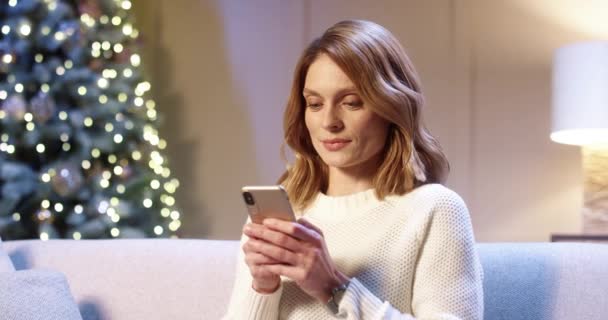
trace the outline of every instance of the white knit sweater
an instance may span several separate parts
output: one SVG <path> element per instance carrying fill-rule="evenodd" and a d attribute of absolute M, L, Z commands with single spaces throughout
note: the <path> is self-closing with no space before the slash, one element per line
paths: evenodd
<path fill-rule="evenodd" d="M 470 218 L 465 204 L 457 194 L 441 185 L 431 184 L 422 186 L 403 196 L 390 196 L 381 201 L 376 198 L 373 189 L 346 196 L 330 197 L 320 193 L 310 207 L 302 213 L 305 218 L 323 230 L 325 240 L 331 256 L 340 271 L 352 278 L 351 282 L 340 303 L 338 318 L 347 319 L 483 319 L 482 271 L 476 251 Z M 223 319 L 300 319 L 304 320 L 329 319 L 334 317 L 324 304 L 307 295 L 291 279 L 283 278 L 280 288 L 272 294 L 259 294 L 251 288 L 252 278 L 240 251 L 234 287 L 227 314 Z"/>

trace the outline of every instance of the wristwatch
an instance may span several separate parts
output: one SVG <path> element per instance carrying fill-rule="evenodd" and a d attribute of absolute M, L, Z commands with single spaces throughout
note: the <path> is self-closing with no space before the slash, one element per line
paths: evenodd
<path fill-rule="evenodd" d="M 326 305 L 333 314 L 337 315 L 339 311 L 339 304 L 344 294 L 347 289 L 350 282 L 349 280 L 348 282 L 347 282 L 332 289 L 330 298 L 329 299 Z"/>

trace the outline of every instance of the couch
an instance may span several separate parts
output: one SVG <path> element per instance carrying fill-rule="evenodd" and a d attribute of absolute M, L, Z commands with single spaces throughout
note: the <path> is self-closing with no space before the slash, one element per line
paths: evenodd
<path fill-rule="evenodd" d="M 3 242 L 4 248 L 17 270 L 40 268 L 61 271 L 66 277 L 83 319 L 219 319 L 224 312 L 232 289 L 235 259 L 239 246 L 237 241 L 171 239 L 126 239 L 122 240 L 32 240 Z M 608 319 L 608 245 L 585 243 L 481 243 L 478 247 L 484 271 L 485 319 L 586 319 Z"/>

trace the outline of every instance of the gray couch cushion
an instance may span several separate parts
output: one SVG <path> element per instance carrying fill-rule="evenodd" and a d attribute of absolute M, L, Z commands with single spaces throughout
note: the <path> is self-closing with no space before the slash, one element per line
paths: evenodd
<path fill-rule="evenodd" d="M 48 268 L 61 271 L 67 278 L 72 292 L 84 319 L 150 319 L 177 319 L 181 320 L 220 319 L 225 310 L 232 286 L 235 269 L 236 254 L 238 250 L 238 241 L 223 241 L 180 239 L 116 239 L 112 240 L 52 240 L 44 241 L 36 240 L 6 241 L 5 248 L 17 270 L 37 268 Z"/>
<path fill-rule="evenodd" d="M 608 306 L 605 302 L 608 296 L 608 244 L 572 243 L 493 243 L 477 245 L 484 271 L 485 319 L 492 320 L 507 319 L 511 320 L 522 319 L 533 319 L 537 320 L 550 319 L 605 319 L 608 314 Z"/>
<path fill-rule="evenodd" d="M 49 270 L 27 270 L 20 271 L 0 273 L 0 320 L 13 320 L 22 319 L 35 320 L 39 319 L 52 320 L 82 320 L 76 304 L 70 292 L 66 278 L 62 273 Z"/>

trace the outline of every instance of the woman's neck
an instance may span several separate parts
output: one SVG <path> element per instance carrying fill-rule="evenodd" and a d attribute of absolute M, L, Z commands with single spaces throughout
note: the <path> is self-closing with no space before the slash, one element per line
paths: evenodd
<path fill-rule="evenodd" d="M 325 193 L 329 196 L 340 196 L 352 194 L 367 190 L 373 187 L 373 178 L 374 172 L 365 172 L 358 169 L 356 173 L 351 170 L 347 170 L 340 168 L 334 168 L 330 167 L 329 172 L 328 187 Z"/>

